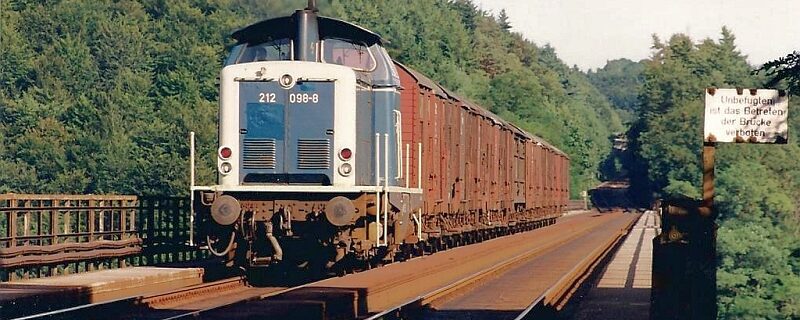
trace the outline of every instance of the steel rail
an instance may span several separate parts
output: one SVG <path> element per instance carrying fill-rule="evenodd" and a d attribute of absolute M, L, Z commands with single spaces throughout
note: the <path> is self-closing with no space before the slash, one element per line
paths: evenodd
<path fill-rule="evenodd" d="M 42 313 L 15 318 L 12 320 L 26 320 L 58 318 L 62 318 L 72 316 L 77 316 L 86 312 L 103 308 L 104 307 L 110 307 L 119 304 L 129 304 L 133 305 L 141 296 L 137 295 L 113 300 L 76 306 Z"/>
<path fill-rule="evenodd" d="M 176 301 L 180 301 L 183 299 L 189 300 L 194 296 L 201 296 L 206 294 L 217 293 L 219 289 L 229 289 L 227 288 L 242 286 L 246 284 L 246 280 L 244 276 L 237 276 L 229 278 L 182 288 L 169 292 L 154 294 L 143 296 L 137 301 L 137 304 L 149 306 L 165 304 L 169 305 Z"/>
<path fill-rule="evenodd" d="M 211 290 L 214 288 L 228 286 L 232 283 L 245 281 L 243 276 L 238 276 L 225 279 L 182 288 L 171 291 L 144 295 L 137 295 L 106 301 L 76 306 L 16 318 L 13 320 L 34 320 L 56 318 L 75 318 L 83 314 L 97 310 L 114 307 L 131 308 L 142 305 L 158 304 L 164 301 L 176 300 L 191 295 L 191 292 L 199 292 Z"/>
<path fill-rule="evenodd" d="M 558 247 L 568 242 L 576 239 L 590 232 L 593 229 L 589 228 L 557 242 L 541 247 L 536 247 L 477 272 L 453 282 L 443 287 L 436 289 L 369 317 L 365 320 L 376 320 L 394 313 L 398 313 L 405 309 L 415 309 L 445 297 L 458 289 L 466 287 L 492 275 L 500 273 L 527 260 L 543 253 L 548 250 Z"/>
<path fill-rule="evenodd" d="M 639 219 L 634 219 L 619 232 L 618 236 L 609 241 L 606 245 L 595 250 L 591 255 L 587 256 L 572 268 L 568 273 L 563 276 L 552 286 L 529 304 L 514 320 L 522 320 L 527 319 L 536 308 L 544 305 L 548 300 L 548 296 L 553 301 L 561 301 L 560 307 L 567 301 L 564 298 L 570 299 L 566 296 L 571 295 L 576 287 L 581 285 L 584 281 L 577 281 L 577 279 L 585 279 L 608 254 L 621 243 L 621 240 L 627 236 L 632 228 Z M 552 297 L 552 294 L 557 290 L 563 295 L 558 297 Z M 569 282 L 567 287 L 565 282 Z M 590 265 L 584 268 L 588 264 Z"/>
<path fill-rule="evenodd" d="M 272 297 L 300 289 L 317 285 L 327 279 L 323 279 L 318 281 L 304 284 L 298 286 L 279 289 L 275 291 L 244 299 L 207 308 L 199 310 L 190 311 L 182 314 L 169 317 L 161 320 L 172 320 L 198 317 L 204 313 L 216 310 L 237 304 L 244 303 L 266 299 Z"/>
<path fill-rule="evenodd" d="M 457 290 L 473 284 L 487 277 L 499 274 L 510 268 L 520 264 L 546 251 L 577 239 L 589 233 L 593 229 L 591 228 L 574 235 L 574 236 L 546 246 L 532 249 L 453 282 L 443 287 L 431 291 L 373 315 L 369 316 L 364 320 L 377 320 L 389 316 L 401 314 L 405 310 L 413 310 L 418 309 L 435 301 L 446 297 Z M 568 273 L 563 276 L 552 286 L 538 297 L 515 318 L 515 320 L 525 319 L 538 307 L 547 301 L 549 297 L 555 293 L 567 294 L 574 291 L 573 287 L 583 282 L 575 280 L 584 276 L 596 267 L 599 262 L 612 250 L 627 233 L 638 219 L 634 219 L 620 231 L 619 235 L 594 251 L 573 267 Z M 569 288 L 563 288 L 568 281 Z M 560 298 L 554 300 L 559 302 Z"/>

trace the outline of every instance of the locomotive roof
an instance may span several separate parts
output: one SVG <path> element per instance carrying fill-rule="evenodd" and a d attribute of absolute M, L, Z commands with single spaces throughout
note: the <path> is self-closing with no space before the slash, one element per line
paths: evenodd
<path fill-rule="evenodd" d="M 232 37 L 240 43 L 268 41 L 272 39 L 293 38 L 296 34 L 294 15 L 264 20 L 233 32 Z M 318 16 L 318 25 L 320 38 L 336 38 L 362 41 L 368 45 L 388 43 L 380 35 L 362 27 L 342 20 L 322 16 Z"/>

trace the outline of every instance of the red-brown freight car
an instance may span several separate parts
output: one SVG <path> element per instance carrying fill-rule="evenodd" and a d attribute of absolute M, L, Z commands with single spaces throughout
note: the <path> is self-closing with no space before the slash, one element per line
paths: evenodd
<path fill-rule="evenodd" d="M 409 164 L 409 185 L 414 186 L 421 185 L 424 193 L 422 207 L 423 219 L 422 236 L 435 246 L 446 245 L 489 235 L 553 222 L 566 206 L 569 193 L 569 157 L 542 139 L 527 132 L 473 103 L 447 90 L 425 76 L 397 62 L 396 64 L 403 89 L 401 93 L 401 111 L 403 119 L 403 144 L 405 148 L 422 147 L 421 160 L 418 152 L 408 152 Z"/>

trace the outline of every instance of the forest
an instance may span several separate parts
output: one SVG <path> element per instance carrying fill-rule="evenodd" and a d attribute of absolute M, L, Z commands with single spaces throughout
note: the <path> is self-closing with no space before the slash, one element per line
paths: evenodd
<path fill-rule="evenodd" d="M 0 192 L 97 194 L 180 195 L 188 194 L 188 133 L 195 130 L 198 140 L 198 184 L 214 184 L 218 72 L 230 46 L 232 31 L 267 18 L 286 15 L 306 4 L 300 0 L 0 0 L 0 172 Z M 719 39 L 692 39 L 679 33 L 663 40 L 654 36 L 650 58 L 640 61 L 612 60 L 602 69 L 583 72 L 560 61 L 553 46 L 537 44 L 512 31 L 504 11 L 496 16 L 479 9 L 469 0 L 415 0 L 413 7 L 388 0 L 320 1 L 321 14 L 352 21 L 384 36 L 391 56 L 525 129 L 544 138 L 571 156 L 571 188 L 573 197 L 597 184 L 601 178 L 628 177 L 642 202 L 674 195 L 699 197 L 703 91 L 707 87 L 781 88 L 791 90 L 790 111 L 798 105 L 794 99 L 800 91 L 800 54 L 795 52 L 759 67 L 749 65 L 736 46 L 734 33 L 723 27 Z M 800 115 L 790 112 L 790 137 L 788 145 L 719 145 L 717 157 L 718 258 L 719 318 L 752 319 L 800 318 L 800 212 L 798 205 L 800 181 L 800 148 L 797 143 Z M 628 149 L 617 158 L 610 157 L 612 135 L 627 132 Z"/>
<path fill-rule="evenodd" d="M 0 2 L 0 36 L 2 40 L 0 68 L 0 170 L 16 174 L 0 176 L 0 192 L 73 193 L 110 193 L 156 195 L 183 195 L 188 189 L 188 132 L 198 132 L 198 184 L 211 184 L 216 181 L 215 164 L 217 93 L 216 78 L 228 49 L 233 43 L 231 32 L 266 18 L 285 15 L 305 5 L 304 1 L 207 0 L 162 1 L 158 0 L 85 1 L 77 0 L 13 0 Z M 320 1 L 321 14 L 351 21 L 381 34 L 389 42 L 388 49 L 393 58 L 424 73 L 440 83 L 548 141 L 570 155 L 573 196 L 598 183 L 598 164 L 609 154 L 611 133 L 623 131 L 622 123 L 610 102 L 591 84 L 585 74 L 561 62 L 552 46 L 539 46 L 510 31 L 507 20 L 479 10 L 469 1 L 420 0 L 413 6 L 400 6 L 394 1 Z"/>
<path fill-rule="evenodd" d="M 628 150 L 620 159 L 637 197 L 646 203 L 655 198 L 682 196 L 699 199 L 701 195 L 704 97 L 704 89 L 708 87 L 729 88 L 774 88 L 790 90 L 789 123 L 790 132 L 789 145 L 718 144 L 716 158 L 715 205 L 718 215 L 717 245 L 718 255 L 717 287 L 718 291 L 718 319 L 800 319 L 800 212 L 798 205 L 800 185 L 800 148 L 797 143 L 800 115 L 791 111 L 797 107 L 798 79 L 797 53 L 793 53 L 757 68 L 748 64 L 746 58 L 736 47 L 734 34 L 723 26 L 718 40 L 706 39 L 696 40 L 678 33 L 663 41 L 654 35 L 651 56 L 643 61 L 613 60 L 605 67 L 589 74 L 590 78 L 617 107 L 633 115 L 628 132 Z"/>

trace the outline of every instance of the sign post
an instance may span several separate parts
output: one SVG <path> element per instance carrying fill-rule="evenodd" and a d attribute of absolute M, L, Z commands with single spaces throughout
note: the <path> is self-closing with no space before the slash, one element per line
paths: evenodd
<path fill-rule="evenodd" d="M 715 149 L 717 143 L 753 143 L 784 144 L 788 143 L 788 97 L 784 91 L 765 89 L 725 89 L 707 88 L 705 96 L 704 136 L 703 159 L 703 197 L 700 204 L 697 230 L 701 236 L 693 242 L 691 252 L 700 267 L 699 295 L 693 295 L 693 301 L 699 305 L 692 314 L 692 319 L 716 319 L 717 314 L 716 301 L 716 211 L 714 207 Z"/>
<path fill-rule="evenodd" d="M 652 319 L 716 319 L 717 314 L 716 299 L 716 212 L 714 205 L 715 151 L 718 143 L 749 143 L 786 144 L 788 140 L 788 95 L 783 91 L 764 89 L 727 89 L 707 88 L 705 92 L 705 107 L 703 149 L 703 197 L 701 201 L 691 200 L 672 200 L 662 206 L 662 232 L 654 241 L 653 292 Z"/>

